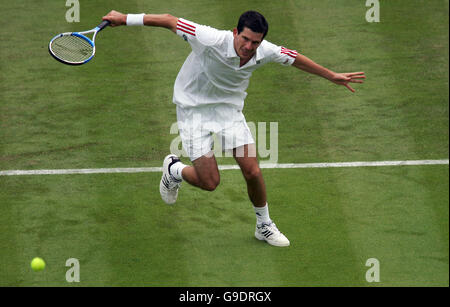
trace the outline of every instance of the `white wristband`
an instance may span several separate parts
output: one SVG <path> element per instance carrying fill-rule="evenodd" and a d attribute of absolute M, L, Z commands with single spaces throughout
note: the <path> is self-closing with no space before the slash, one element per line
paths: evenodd
<path fill-rule="evenodd" d="M 143 26 L 144 24 L 143 19 L 145 14 L 143 13 L 141 14 L 127 14 L 127 18 L 126 23 L 127 26 Z"/>

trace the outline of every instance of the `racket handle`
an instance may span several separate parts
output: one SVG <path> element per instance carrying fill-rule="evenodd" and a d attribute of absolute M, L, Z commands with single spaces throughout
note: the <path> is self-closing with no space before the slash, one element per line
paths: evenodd
<path fill-rule="evenodd" d="M 100 31 L 109 25 L 110 25 L 111 22 L 107 20 L 105 20 L 101 22 L 97 27 L 98 28 L 98 32 Z"/>

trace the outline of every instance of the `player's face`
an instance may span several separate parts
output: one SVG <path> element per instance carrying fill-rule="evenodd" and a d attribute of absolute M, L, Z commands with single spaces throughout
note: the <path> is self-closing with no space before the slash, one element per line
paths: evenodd
<path fill-rule="evenodd" d="M 246 60 L 252 58 L 263 39 L 263 33 L 254 32 L 245 26 L 241 33 L 238 34 L 236 27 L 233 31 L 234 37 L 234 47 L 237 54 L 241 59 Z"/>

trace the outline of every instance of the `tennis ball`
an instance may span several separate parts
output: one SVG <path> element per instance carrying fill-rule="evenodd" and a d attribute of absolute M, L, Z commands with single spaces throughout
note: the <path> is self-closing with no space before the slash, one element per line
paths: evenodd
<path fill-rule="evenodd" d="M 38 257 L 35 257 L 31 262 L 31 268 L 35 271 L 40 271 L 44 269 L 45 267 L 45 263 L 43 259 Z"/>

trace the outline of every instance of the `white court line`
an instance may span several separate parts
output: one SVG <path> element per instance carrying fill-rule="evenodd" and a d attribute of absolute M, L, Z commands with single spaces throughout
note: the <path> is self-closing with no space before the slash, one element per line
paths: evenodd
<path fill-rule="evenodd" d="M 399 166 L 441 165 L 449 165 L 449 159 L 443 160 L 418 160 L 396 161 L 383 161 L 361 162 L 348 162 L 326 163 L 295 163 L 277 164 L 261 163 L 259 168 L 270 169 L 308 168 L 331 168 L 354 167 Z M 108 168 L 86 169 L 65 169 L 43 170 L 12 170 L 0 171 L 0 176 L 36 175 L 57 175 L 80 174 L 96 174 L 119 173 L 137 173 L 162 172 L 162 167 L 143 167 L 141 168 Z M 230 170 L 239 169 L 239 165 L 220 165 L 219 170 Z"/>

